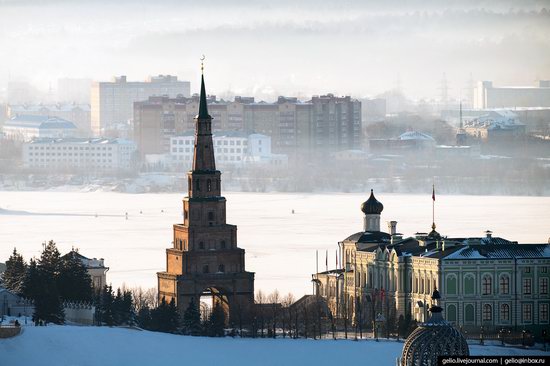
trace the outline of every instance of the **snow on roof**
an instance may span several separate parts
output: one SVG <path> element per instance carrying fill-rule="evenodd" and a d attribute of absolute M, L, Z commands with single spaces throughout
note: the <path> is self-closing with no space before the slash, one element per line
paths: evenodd
<path fill-rule="evenodd" d="M 550 258 L 550 244 L 491 244 L 487 245 L 467 245 L 443 257 L 446 259 L 505 259 L 538 258 Z"/>
<path fill-rule="evenodd" d="M 20 105 L 10 105 L 10 109 L 12 113 L 23 114 L 26 112 L 36 112 L 45 111 L 54 113 L 57 112 L 66 112 L 71 111 L 78 108 L 84 111 L 90 111 L 90 105 L 88 104 L 64 103 L 66 104 L 36 104 L 28 105 L 24 104 Z"/>
<path fill-rule="evenodd" d="M 432 141 L 436 141 L 430 135 L 416 131 L 407 131 L 399 136 L 400 141 L 401 140 L 419 140 Z"/>
<path fill-rule="evenodd" d="M 58 117 L 43 116 L 27 115 L 18 115 L 8 120 L 4 123 L 4 127 L 25 128 L 50 129 L 75 129 L 77 128 L 74 123 Z"/>
<path fill-rule="evenodd" d="M 106 144 L 132 145 L 136 144 L 132 141 L 120 138 L 38 138 L 32 140 L 29 144 L 80 144 L 87 145 L 91 144 L 95 145 Z"/>

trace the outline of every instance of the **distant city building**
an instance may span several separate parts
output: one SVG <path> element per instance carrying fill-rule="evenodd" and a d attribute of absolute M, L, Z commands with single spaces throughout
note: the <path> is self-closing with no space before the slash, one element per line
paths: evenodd
<path fill-rule="evenodd" d="M 271 137 L 260 134 L 248 134 L 236 131 L 218 131 L 213 134 L 213 144 L 219 166 L 236 165 L 241 165 L 259 164 L 275 166 L 285 166 L 288 162 L 287 156 L 282 154 L 273 154 L 271 151 Z M 172 137 L 170 151 L 171 161 L 175 164 L 190 167 L 193 159 L 195 138 L 193 130 L 180 136 Z"/>
<path fill-rule="evenodd" d="M 129 170 L 134 167 L 136 145 L 131 141 L 120 139 L 92 138 L 93 139 L 79 138 L 68 138 L 66 139 L 37 139 L 23 145 L 23 162 L 26 167 L 35 169 L 58 170 L 107 171 L 120 171 Z"/>
<path fill-rule="evenodd" d="M 484 141 L 496 141 L 509 140 L 524 136 L 525 134 L 525 125 L 519 121 L 516 114 L 508 110 L 501 110 L 497 111 L 492 111 L 484 115 L 474 118 L 468 118 L 464 119 L 463 128 L 464 132 L 469 135 Z"/>
<path fill-rule="evenodd" d="M 376 314 L 381 314 L 389 321 L 395 322 L 401 315 L 422 322 L 428 321 L 428 309 L 434 304 L 431 295 L 437 289 L 443 296 L 439 304 L 444 311 L 448 322 L 467 331 L 479 331 L 482 326 L 487 332 L 496 332 L 503 328 L 519 330 L 529 330 L 537 336 L 549 326 L 550 244 L 521 244 L 494 236 L 488 230 L 483 237 L 458 237 L 450 238 L 439 234 L 433 222 L 431 233 L 417 233 L 412 237 L 405 238 L 397 230 L 397 221 L 388 221 L 388 233 L 380 230 L 380 216 L 384 206 L 372 195 L 360 206 L 364 216 L 364 229 L 338 242 L 339 262 L 338 268 L 313 275 L 317 293 L 325 298 L 333 317 L 340 319 L 346 317 L 351 321 L 361 321 L 370 325 Z"/>
<path fill-rule="evenodd" d="M 58 117 L 52 117 L 36 115 L 16 115 L 5 122 L 2 129 L 6 138 L 19 141 L 29 141 L 36 138 L 63 138 L 76 136 L 78 133 L 77 127 L 71 122 Z"/>
<path fill-rule="evenodd" d="M 16 104 L 8 105 L 6 111 L 7 118 L 11 118 L 20 115 L 28 115 L 37 116 L 56 117 L 73 122 L 82 134 L 88 135 L 90 130 L 90 104 L 82 104 L 68 103 L 66 104 Z"/>
<path fill-rule="evenodd" d="M 550 80 L 540 80 L 538 86 L 508 87 L 494 87 L 491 81 L 479 81 L 474 89 L 474 98 L 473 109 L 500 108 L 531 107 L 550 107 Z"/>
<path fill-rule="evenodd" d="M 190 83 L 187 81 L 178 81 L 177 76 L 165 75 L 160 75 L 155 77 L 150 77 L 146 82 L 128 82 L 125 76 L 117 77 L 111 82 L 95 82 L 92 84 L 91 97 L 91 126 L 92 132 L 96 135 L 100 135 L 113 124 L 122 123 L 126 123 L 132 119 L 134 106 L 134 102 L 147 100 L 150 96 L 161 96 L 165 95 L 174 98 L 180 95 L 184 97 L 190 97 Z"/>
<path fill-rule="evenodd" d="M 57 80 L 57 100 L 61 102 L 68 103 L 89 104 L 90 102 L 92 80 L 84 78 L 62 78 Z M 90 128 L 88 124 L 88 131 Z"/>
<path fill-rule="evenodd" d="M 104 286 L 107 285 L 106 274 L 109 269 L 108 267 L 105 267 L 103 258 L 98 259 L 96 258 L 91 259 L 86 257 L 82 255 L 77 251 L 73 249 L 63 257 L 76 256 L 82 263 L 86 267 L 87 271 L 91 278 L 94 289 L 99 290 L 103 289 Z"/>
<path fill-rule="evenodd" d="M 436 142 L 434 138 L 427 134 L 416 131 L 407 131 L 399 136 L 398 138 L 388 139 L 370 139 L 369 142 L 370 152 L 375 153 L 389 152 L 394 151 L 417 150 L 431 150 L 435 148 Z"/>
<path fill-rule="evenodd" d="M 133 139 L 136 143 L 141 157 L 154 154 L 166 154 L 170 152 L 170 139 L 177 134 L 184 132 L 183 128 L 188 126 L 187 119 L 192 117 L 187 115 L 187 98 L 170 98 L 166 96 L 154 96 L 145 101 L 134 102 L 133 127 Z"/>
<path fill-rule="evenodd" d="M 208 98 L 209 109 L 213 119 L 212 123 L 213 131 L 239 131 L 247 133 L 257 133 L 270 136 L 274 153 L 297 154 L 306 152 L 327 153 L 337 151 L 361 148 L 361 102 L 348 97 L 336 97 L 330 94 L 325 96 L 314 96 L 311 101 L 301 102 L 292 97 L 279 97 L 276 103 L 257 102 L 251 97 L 237 97 L 231 102 L 217 100 L 214 95 Z M 165 153 L 169 136 L 174 132 L 179 133 L 193 129 L 193 117 L 198 107 L 198 96 L 190 98 L 177 98 L 153 97 L 146 101 L 134 104 L 134 136 L 142 155 Z"/>

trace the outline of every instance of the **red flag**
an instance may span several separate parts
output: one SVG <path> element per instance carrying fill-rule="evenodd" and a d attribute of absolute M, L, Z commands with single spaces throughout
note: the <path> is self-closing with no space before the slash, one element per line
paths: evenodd
<path fill-rule="evenodd" d="M 433 185 L 432 200 L 435 201 L 435 185 Z"/>

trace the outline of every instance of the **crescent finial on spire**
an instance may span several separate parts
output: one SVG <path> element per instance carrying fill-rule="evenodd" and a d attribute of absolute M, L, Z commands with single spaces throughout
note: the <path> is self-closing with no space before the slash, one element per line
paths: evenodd
<path fill-rule="evenodd" d="M 204 68 L 204 64 L 205 56 L 204 53 L 200 59 L 201 61 L 201 73 L 203 73 Z"/>

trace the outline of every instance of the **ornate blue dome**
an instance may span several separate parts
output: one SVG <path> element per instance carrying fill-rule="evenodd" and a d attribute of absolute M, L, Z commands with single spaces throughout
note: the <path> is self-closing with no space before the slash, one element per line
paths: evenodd
<path fill-rule="evenodd" d="M 455 328 L 442 317 L 442 308 L 436 304 L 440 298 L 440 295 L 436 288 L 432 296 L 433 305 L 430 309 L 431 315 L 430 319 L 425 323 L 420 324 L 407 338 L 403 348 L 400 364 L 402 366 L 436 366 L 438 356 L 469 356 L 469 348 L 465 338 L 460 331 Z"/>
<path fill-rule="evenodd" d="M 361 211 L 365 214 L 375 214 L 380 215 L 383 210 L 383 204 L 381 203 L 374 197 L 373 191 L 371 188 L 371 194 L 368 200 L 364 202 L 361 206 Z"/>

